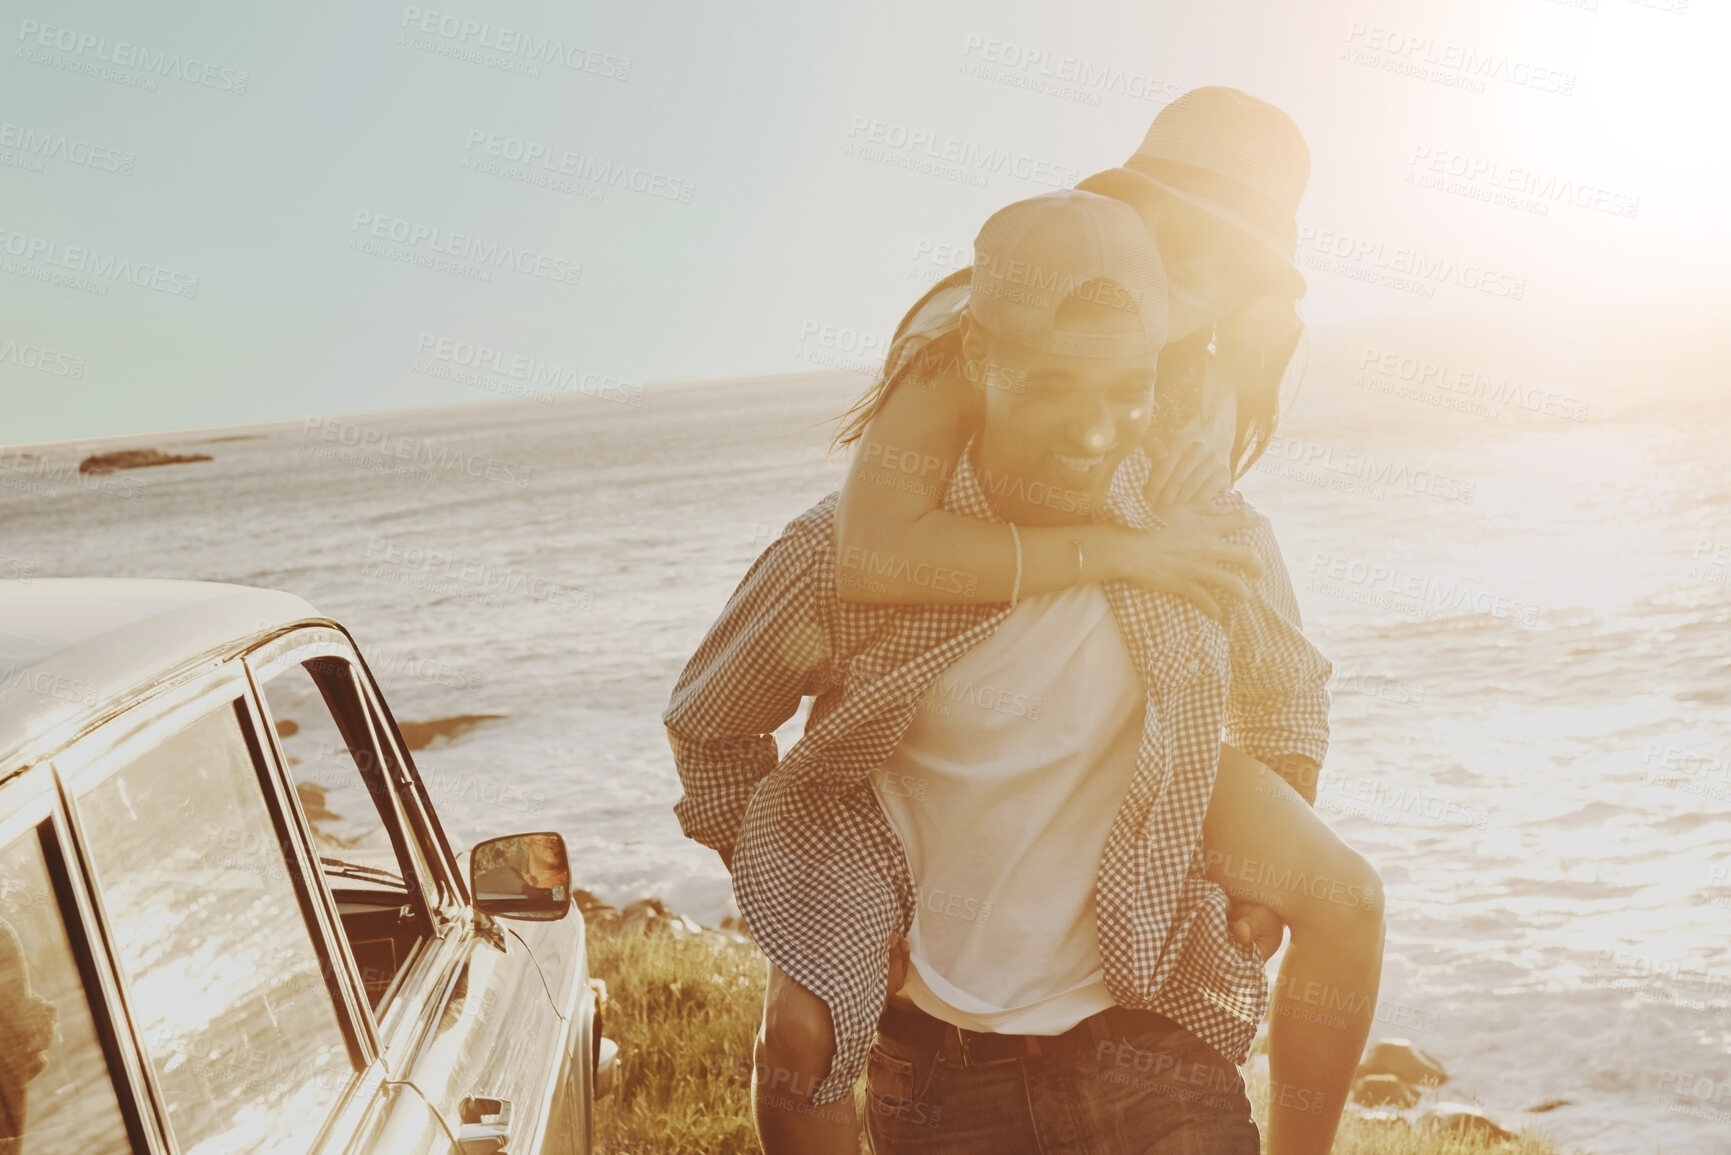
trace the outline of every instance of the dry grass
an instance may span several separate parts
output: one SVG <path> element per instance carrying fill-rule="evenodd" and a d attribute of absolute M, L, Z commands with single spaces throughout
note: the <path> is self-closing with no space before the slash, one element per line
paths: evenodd
<path fill-rule="evenodd" d="M 666 934 L 616 933 L 590 927 L 590 971 L 607 982 L 610 996 L 604 1031 L 622 1048 L 614 1091 L 598 1105 L 596 1124 L 597 1155 L 750 1155 L 760 1151 L 750 1118 L 748 1088 L 752 1050 L 765 984 L 765 959 L 754 949 L 715 950 L 699 942 L 681 942 Z"/>
<path fill-rule="evenodd" d="M 759 1155 L 747 1098 L 753 1045 L 762 1003 L 766 967 L 761 953 L 751 947 L 718 949 L 698 940 L 681 941 L 664 934 L 619 933 L 592 926 L 589 935 L 591 972 L 608 983 L 610 998 L 605 1033 L 621 1045 L 619 1075 L 613 1093 L 599 1104 L 596 1123 L 597 1155 Z M 1335 1155 L 1559 1155 L 1557 1147 L 1534 1140 L 1488 1145 L 1347 1117 L 1334 1147 Z M 1261 1118 L 1265 1088 L 1253 1079 L 1251 1093 Z"/>

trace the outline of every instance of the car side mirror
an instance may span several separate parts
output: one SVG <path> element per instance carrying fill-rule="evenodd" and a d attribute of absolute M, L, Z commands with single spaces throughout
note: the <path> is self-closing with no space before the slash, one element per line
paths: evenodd
<path fill-rule="evenodd" d="M 571 911 L 570 874 L 566 847 L 561 835 L 554 832 L 535 832 L 491 839 L 474 846 L 470 863 L 470 889 L 476 911 L 499 917 L 543 921 L 560 920 Z"/>

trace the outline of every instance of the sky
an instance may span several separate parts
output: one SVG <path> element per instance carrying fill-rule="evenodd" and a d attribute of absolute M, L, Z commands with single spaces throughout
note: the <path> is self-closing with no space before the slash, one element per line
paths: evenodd
<path fill-rule="evenodd" d="M 5 3 L 0 24 L 10 48 L 0 68 L 0 443 L 9 445 L 566 393 L 638 405 L 658 383 L 872 366 L 897 319 L 932 279 L 967 261 L 977 227 L 997 207 L 1123 163 L 1162 104 L 1194 85 L 1236 85 L 1290 112 L 1312 149 L 1312 179 L 1299 216 L 1313 331 L 1389 318 L 1477 316 L 1553 342 L 1582 327 L 1635 330 L 1646 312 L 1716 328 L 1731 237 L 1724 210 L 1730 94 L 1718 46 L 1731 42 L 1731 16 L 1698 0 L 1215 1 L 1204 4 L 873 3 L 561 4 L 531 0 L 434 4 Z"/>

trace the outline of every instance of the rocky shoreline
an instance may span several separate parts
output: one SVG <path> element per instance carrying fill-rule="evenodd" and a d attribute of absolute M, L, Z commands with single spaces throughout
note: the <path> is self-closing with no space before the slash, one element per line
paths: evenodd
<path fill-rule="evenodd" d="M 1360 1118 L 1396 1126 L 1416 1126 L 1455 1136 L 1497 1141 L 1517 1139 L 1516 1134 L 1496 1122 L 1479 1105 L 1442 1101 L 1417 1111 L 1426 1089 L 1440 1087 L 1450 1079 L 1441 1062 L 1406 1039 L 1390 1038 L 1372 1042 L 1369 1052 L 1355 1074 L 1349 1102 L 1362 1109 Z M 1569 1100 L 1551 1100 L 1528 1110 L 1537 1113 L 1568 1105 Z"/>

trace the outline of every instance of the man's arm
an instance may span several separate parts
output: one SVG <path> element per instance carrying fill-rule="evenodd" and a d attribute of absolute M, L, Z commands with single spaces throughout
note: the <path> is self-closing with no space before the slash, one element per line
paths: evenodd
<path fill-rule="evenodd" d="M 779 762 L 773 732 L 794 715 L 805 692 L 816 692 L 815 677 L 829 656 L 828 633 L 817 592 L 817 543 L 804 527 L 789 529 L 759 556 L 682 672 L 663 718 L 684 792 L 673 809 L 687 837 L 716 849 L 730 869 L 734 843 L 754 788 Z"/>
<path fill-rule="evenodd" d="M 1252 597 L 1236 604 L 1227 613 L 1233 671 L 1227 710 L 1227 742 L 1277 771 L 1308 802 L 1314 804 L 1320 766 L 1327 751 L 1329 695 L 1326 687 L 1333 665 L 1305 637 L 1292 583 L 1267 519 L 1258 513 L 1258 522 L 1246 534 L 1263 564 L 1264 574 L 1252 584 Z"/>

